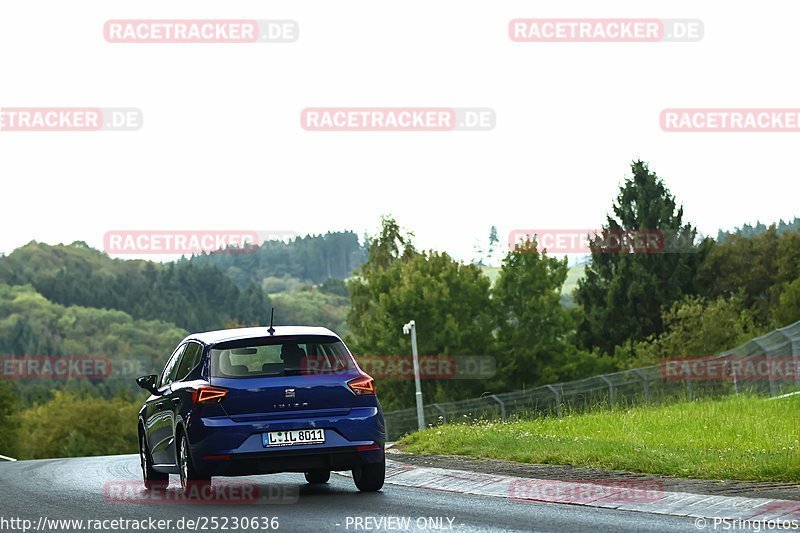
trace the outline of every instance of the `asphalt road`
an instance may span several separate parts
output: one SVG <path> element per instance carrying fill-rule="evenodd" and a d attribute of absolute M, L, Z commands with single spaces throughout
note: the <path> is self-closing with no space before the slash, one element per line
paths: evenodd
<path fill-rule="evenodd" d="M 30 530 L 75 531 L 76 527 L 46 527 L 48 521 L 61 519 L 94 520 L 135 519 L 173 520 L 167 531 L 202 531 L 204 527 L 176 527 L 180 518 L 198 520 L 210 530 L 227 531 L 263 530 L 268 520 L 255 528 L 234 528 L 234 518 L 251 517 L 277 518 L 278 531 L 395 531 L 405 529 L 406 523 L 394 521 L 381 523 L 382 529 L 375 528 L 380 517 L 406 517 L 409 530 L 482 531 L 696 531 L 694 519 L 560 504 L 517 502 L 508 499 L 467 495 L 387 484 L 380 493 L 364 494 L 357 492 L 350 478 L 334 474 L 327 485 L 308 486 L 301 474 L 281 474 L 240 478 L 215 478 L 215 483 L 244 483 L 277 500 L 254 503 L 207 502 L 143 501 L 147 494 L 140 486 L 140 472 L 137 455 L 42 460 L 0 463 L 0 531 L 21 530 L 22 522 L 3 522 L 12 519 L 31 520 Z M 165 497 L 177 498 L 177 477 L 173 475 Z M 212 526 L 211 517 L 217 517 L 217 529 Z M 287 499 L 294 503 L 278 503 Z"/>

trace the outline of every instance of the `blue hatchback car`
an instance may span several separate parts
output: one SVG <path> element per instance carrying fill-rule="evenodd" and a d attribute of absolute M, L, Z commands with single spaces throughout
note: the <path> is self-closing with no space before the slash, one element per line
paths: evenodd
<path fill-rule="evenodd" d="M 192 484 L 206 484 L 215 476 L 234 476 L 288 472 L 303 472 L 308 483 L 326 483 L 332 471 L 352 470 L 355 484 L 360 491 L 377 491 L 383 486 L 385 473 L 385 422 L 372 378 L 361 370 L 341 339 L 327 328 L 280 326 L 223 330 L 194 334 L 183 340 L 170 357 L 162 373 L 138 378 L 136 383 L 151 394 L 139 412 L 138 427 L 141 464 L 145 487 L 150 488 L 166 484 L 170 473 L 179 474 L 184 491 Z"/>

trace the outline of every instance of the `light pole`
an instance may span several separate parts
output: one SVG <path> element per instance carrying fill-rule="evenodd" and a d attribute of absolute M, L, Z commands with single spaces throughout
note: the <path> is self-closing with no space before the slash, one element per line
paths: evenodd
<path fill-rule="evenodd" d="M 415 320 L 412 320 L 403 326 L 403 333 L 412 335 L 411 336 L 413 364 L 415 383 L 416 393 L 415 392 L 418 423 L 419 430 L 424 430 L 425 426 L 424 417 L 420 375 L 417 345 Z"/>

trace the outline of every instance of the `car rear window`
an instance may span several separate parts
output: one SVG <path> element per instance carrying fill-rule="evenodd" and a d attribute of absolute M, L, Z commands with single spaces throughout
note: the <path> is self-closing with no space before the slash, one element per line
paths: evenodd
<path fill-rule="evenodd" d="M 294 336 L 292 337 L 271 337 L 231 341 L 215 345 L 210 352 L 211 372 L 212 377 L 239 378 L 325 374 L 348 371 L 355 368 L 355 363 L 345 346 L 338 338 L 326 336 Z"/>

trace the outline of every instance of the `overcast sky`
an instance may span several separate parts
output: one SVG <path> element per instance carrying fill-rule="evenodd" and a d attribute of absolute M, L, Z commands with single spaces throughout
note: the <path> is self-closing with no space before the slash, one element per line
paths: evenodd
<path fill-rule="evenodd" d="M 354 1 L 91 1 L 33 1 L 0 3 L 0 107 L 132 107 L 141 109 L 145 123 L 139 131 L 0 132 L 0 179 L 2 183 L 0 251 L 7 252 L 33 239 L 53 243 L 83 240 L 101 249 L 105 231 L 125 229 L 205 229 L 290 230 L 302 233 L 344 229 L 375 232 L 382 214 L 390 214 L 416 234 L 419 247 L 442 249 L 467 260 L 477 239 L 485 240 L 491 225 L 499 226 L 501 241 L 512 228 L 598 228 L 634 158 L 647 160 L 685 207 L 686 217 L 707 234 L 758 220 L 769 222 L 798 216 L 798 133 L 670 133 L 660 130 L 659 115 L 664 108 L 800 108 L 798 6 L 795 2 L 563 2 L 435 0 L 394 2 Z M 300 38 L 294 43 L 212 44 L 111 44 L 102 37 L 107 19 L 292 19 L 299 24 Z M 698 42 L 620 43 L 517 43 L 508 37 L 510 19 L 529 18 L 695 18 L 704 21 L 704 38 Z M 490 131 L 403 132 L 320 132 L 301 129 L 300 112 L 308 107 L 377 107 L 481 107 L 495 110 L 497 127 Z"/>

